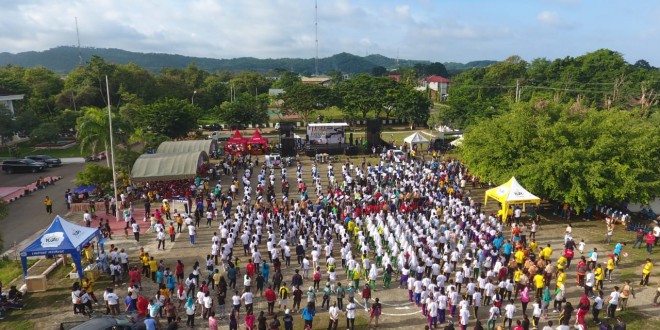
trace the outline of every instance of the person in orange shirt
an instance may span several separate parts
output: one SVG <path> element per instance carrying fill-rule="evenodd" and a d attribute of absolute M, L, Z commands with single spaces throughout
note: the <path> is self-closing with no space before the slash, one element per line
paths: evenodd
<path fill-rule="evenodd" d="M 175 242 L 175 231 L 174 224 L 172 223 L 170 223 L 170 226 L 168 228 L 168 232 L 170 237 L 170 241 L 173 242 Z"/>

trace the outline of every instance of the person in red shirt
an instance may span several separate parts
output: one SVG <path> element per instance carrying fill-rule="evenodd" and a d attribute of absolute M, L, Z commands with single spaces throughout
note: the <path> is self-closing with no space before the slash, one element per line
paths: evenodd
<path fill-rule="evenodd" d="M 251 278 L 254 277 L 255 271 L 256 271 L 254 263 L 253 264 L 252 259 L 250 259 L 247 264 L 246 267 L 246 272 Z"/>
<path fill-rule="evenodd" d="M 267 302 L 269 315 L 273 315 L 274 313 L 274 306 L 276 299 L 276 295 L 274 291 L 272 289 L 272 285 L 269 285 L 267 290 L 265 291 L 264 296 Z"/>
<path fill-rule="evenodd" d="M 652 252 L 652 251 L 655 241 L 655 237 L 652 232 L 650 232 L 646 235 L 645 239 L 646 238 L 647 251 L 650 255 Z"/>
<path fill-rule="evenodd" d="M 364 300 L 364 303 L 365 311 L 367 311 L 369 310 L 368 305 L 369 307 L 368 302 L 371 297 L 371 290 L 368 284 L 365 284 L 365 286 L 363 290 L 362 291 L 362 296 Z"/>
<path fill-rule="evenodd" d="M 178 285 L 183 283 L 184 275 L 184 264 L 180 261 L 182 260 L 177 260 L 177 265 L 176 263 L 175 272 Z"/>

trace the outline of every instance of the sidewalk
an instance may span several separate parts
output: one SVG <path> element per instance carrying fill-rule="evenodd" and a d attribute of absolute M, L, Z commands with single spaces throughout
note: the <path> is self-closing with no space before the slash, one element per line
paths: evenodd
<path fill-rule="evenodd" d="M 35 182 L 23 187 L 0 187 L 0 194 L 6 193 L 1 197 L 3 201 L 10 203 L 20 198 L 37 190 L 38 189 L 36 181 Z M 61 177 L 54 177 L 50 176 L 48 177 L 44 177 L 44 181 L 48 183 L 53 183 L 61 180 Z"/>

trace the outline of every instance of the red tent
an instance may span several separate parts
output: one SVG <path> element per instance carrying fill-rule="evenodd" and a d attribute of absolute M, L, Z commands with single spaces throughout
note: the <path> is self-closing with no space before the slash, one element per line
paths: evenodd
<path fill-rule="evenodd" d="M 254 155 L 263 154 L 267 152 L 268 139 L 263 137 L 260 133 L 258 129 L 257 129 L 251 138 L 247 142 L 250 147 L 250 152 Z"/>
<path fill-rule="evenodd" d="M 229 153 L 247 153 L 247 145 L 248 139 L 244 138 L 241 134 L 237 128 L 233 135 L 226 143 L 225 147 L 225 151 Z"/>

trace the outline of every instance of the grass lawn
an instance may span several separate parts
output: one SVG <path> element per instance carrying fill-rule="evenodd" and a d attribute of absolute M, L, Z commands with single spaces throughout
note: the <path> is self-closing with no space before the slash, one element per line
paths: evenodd
<path fill-rule="evenodd" d="M 60 158 L 77 157 L 86 157 L 92 154 L 91 150 L 88 148 L 83 149 L 82 151 L 79 145 L 75 145 L 69 148 L 63 149 L 40 149 L 38 150 L 34 149 L 34 144 L 29 142 L 24 142 L 17 145 L 17 153 L 18 157 L 22 157 L 33 154 L 44 154 L 48 155 L 52 157 Z M 0 158 L 12 158 L 9 148 L 3 146 L 0 150 Z"/>
<path fill-rule="evenodd" d="M 8 258 L 2 258 L 0 261 L 0 281 L 5 285 L 6 285 L 5 289 L 8 289 L 8 284 L 17 277 L 21 276 L 23 272 L 22 267 L 20 260 L 12 260 Z M 28 267 L 33 265 L 38 261 L 35 259 L 28 259 Z"/>

